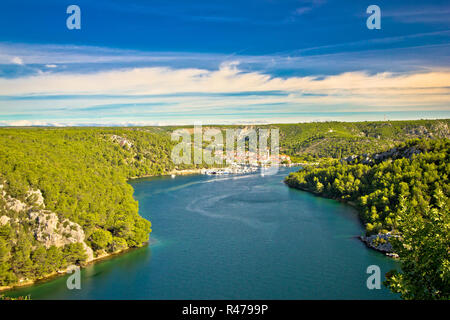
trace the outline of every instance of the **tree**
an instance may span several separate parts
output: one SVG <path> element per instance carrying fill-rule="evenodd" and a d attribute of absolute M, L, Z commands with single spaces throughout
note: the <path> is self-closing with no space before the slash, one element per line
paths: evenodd
<path fill-rule="evenodd" d="M 449 199 L 450 187 L 448 181 L 450 146 L 450 139 L 433 139 L 431 140 L 413 140 L 396 147 L 397 154 L 420 150 L 421 154 L 411 157 L 399 158 L 395 156 L 369 165 L 335 164 L 326 165 L 316 168 L 307 168 L 289 176 L 285 181 L 289 186 L 315 192 L 318 183 L 325 184 L 333 180 L 332 192 L 327 193 L 327 188 L 321 194 L 337 199 L 351 200 L 359 205 L 360 216 L 366 225 L 366 234 L 389 233 L 395 236 L 390 238 L 395 253 L 399 254 L 402 265 L 401 272 L 393 271 L 388 274 L 386 284 L 393 291 L 401 294 L 404 299 L 450 299 L 450 293 L 450 261 Z M 356 175 L 360 181 L 358 188 L 352 188 L 350 183 Z M 361 169 L 362 174 L 357 172 Z"/>
<path fill-rule="evenodd" d="M 104 249 L 111 243 L 113 239 L 112 234 L 108 231 L 101 229 L 97 229 L 91 236 L 89 239 L 93 249 L 96 250 Z"/>
<path fill-rule="evenodd" d="M 437 206 L 433 208 L 428 207 L 423 216 L 415 214 L 407 207 L 405 198 L 401 198 L 401 209 L 397 217 L 401 236 L 391 241 L 395 251 L 399 256 L 402 262 L 401 271 L 391 271 L 386 276 L 387 280 L 385 283 L 393 292 L 400 293 L 403 299 L 450 299 L 450 262 L 449 258 L 450 242 L 450 215 L 446 197 L 441 190 L 437 190 L 435 194 Z"/>
<path fill-rule="evenodd" d="M 64 247 L 62 251 L 64 258 L 68 264 L 78 264 L 83 263 L 87 260 L 87 255 L 85 250 L 83 244 L 78 242 L 79 243 L 72 243 L 65 246 Z"/>
<path fill-rule="evenodd" d="M 125 249 L 128 247 L 126 240 L 122 238 L 118 237 L 113 237 L 113 240 L 111 244 L 111 251 L 113 252 Z"/>
<path fill-rule="evenodd" d="M 11 270 L 11 266 L 9 262 L 10 256 L 10 250 L 7 244 L 4 240 L 0 238 L 0 286 L 5 286 L 10 284 L 16 281 L 17 280 L 15 275 L 14 274 Z"/>
<path fill-rule="evenodd" d="M 36 277 L 40 277 L 45 274 L 51 272 L 48 267 L 47 264 L 47 254 L 46 250 L 44 246 L 41 246 L 35 250 L 32 254 L 32 258 L 34 269 L 34 273 Z"/>

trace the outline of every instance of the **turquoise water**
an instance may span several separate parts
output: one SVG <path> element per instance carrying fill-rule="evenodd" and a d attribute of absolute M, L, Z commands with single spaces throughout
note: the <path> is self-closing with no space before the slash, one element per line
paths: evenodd
<path fill-rule="evenodd" d="M 153 228 L 151 245 L 82 269 L 81 290 L 67 290 L 65 277 L 15 291 L 14 295 L 30 294 L 33 299 L 392 299 L 397 298 L 386 289 L 370 290 L 366 287 L 368 265 L 378 265 L 383 273 L 397 267 L 397 263 L 381 254 L 366 248 L 355 236 L 360 235 L 363 230 L 354 209 L 343 204 L 286 187 L 281 181 L 292 169 L 281 169 L 277 175 L 263 177 L 257 174 L 225 177 L 195 176 L 161 177 L 141 179 L 132 182 L 142 215 L 152 221 Z"/>

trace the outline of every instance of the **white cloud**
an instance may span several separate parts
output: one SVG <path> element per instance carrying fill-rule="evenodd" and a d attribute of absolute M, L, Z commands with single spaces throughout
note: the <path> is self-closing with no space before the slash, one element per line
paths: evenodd
<path fill-rule="evenodd" d="M 277 77 L 261 72 L 245 72 L 240 69 L 238 60 L 221 64 L 218 70 L 194 68 L 175 69 L 165 67 L 124 69 L 87 73 L 47 73 L 19 78 L 0 78 L 0 96 L 62 96 L 57 99 L 42 97 L 38 99 L 0 99 L 0 125 L 104 125 L 164 125 L 187 124 L 197 120 L 218 124 L 247 123 L 252 121 L 273 123 L 326 120 L 358 120 L 347 115 L 340 119 L 327 112 L 376 112 L 411 111 L 418 115 L 422 111 L 450 112 L 450 70 L 433 71 L 407 74 L 385 73 L 348 72 L 330 76 Z M 321 113 L 322 116 L 295 116 L 296 113 Z M 41 121 L 42 115 L 54 120 Z M 14 120 L 6 120 L 8 115 L 14 115 Z M 284 94 L 264 94 L 269 91 Z M 365 120 L 377 120 L 368 115 Z"/>
<path fill-rule="evenodd" d="M 14 57 L 11 59 L 11 63 L 19 65 L 24 65 L 23 59 L 22 59 L 19 57 Z"/>
<path fill-rule="evenodd" d="M 1 127 L 2 126 L 51 126 L 60 127 L 65 126 L 70 124 L 65 124 L 54 122 L 43 121 L 37 120 L 18 120 L 16 121 L 4 121 L 0 122 Z"/>
<path fill-rule="evenodd" d="M 140 68 L 83 74 L 43 74 L 29 77 L 9 79 L 0 78 L 0 95 L 54 95 L 65 94 L 82 95 L 86 94 L 133 95 L 155 95 L 159 94 L 172 95 L 180 93 L 234 93 L 250 91 L 284 91 L 292 94 L 288 97 L 267 98 L 261 97 L 253 99 L 260 103 L 287 101 L 293 103 L 365 105 L 393 107 L 392 106 L 448 106 L 450 102 L 450 70 L 434 71 L 423 73 L 399 74 L 388 73 L 368 74 L 364 72 L 350 72 L 324 77 L 275 77 L 259 72 L 244 72 L 238 68 L 237 62 L 223 63 L 218 70 L 208 70 L 193 68 L 180 69 L 162 68 Z M 223 100 L 208 100 L 209 105 L 214 104 L 226 105 L 228 99 L 220 98 Z"/>
<path fill-rule="evenodd" d="M 311 11 L 313 9 L 310 7 L 299 7 L 301 8 L 297 8 L 294 13 L 295 15 L 299 15 L 299 16 Z"/>

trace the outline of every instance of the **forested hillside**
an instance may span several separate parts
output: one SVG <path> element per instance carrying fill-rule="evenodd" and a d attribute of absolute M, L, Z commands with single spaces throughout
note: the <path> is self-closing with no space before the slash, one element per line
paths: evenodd
<path fill-rule="evenodd" d="M 0 200 L 0 286 L 8 285 L 19 279 L 33 279 L 60 269 L 69 264 L 84 262 L 88 257 L 82 245 L 83 241 L 97 253 L 111 252 L 129 247 L 141 246 L 148 239 L 151 223 L 139 216 L 137 203 L 133 198 L 133 188 L 126 182 L 129 177 L 147 175 L 159 175 L 173 168 L 170 158 L 171 143 L 168 135 L 157 129 L 148 129 L 52 128 L 31 128 L 21 129 L 5 128 L 0 130 L 0 182 L 3 194 Z M 30 197 L 30 192 L 41 192 L 43 200 L 36 204 L 36 197 Z M 82 229 L 78 234 L 69 232 L 77 229 L 78 224 Z M 73 222 L 71 229 L 63 228 Z"/>
<path fill-rule="evenodd" d="M 82 264 L 94 258 L 131 247 L 140 246 L 149 239 L 150 223 L 138 215 L 138 202 L 133 199 L 133 189 L 127 182 L 128 178 L 166 174 L 175 169 L 188 169 L 195 166 L 186 164 L 175 167 L 171 159 L 171 151 L 176 142 L 171 141 L 170 133 L 179 127 L 81 128 L 68 128 L 28 127 L 28 128 L 0 128 L 0 287 L 45 276 L 72 264 Z M 425 146 L 434 152 L 420 155 L 419 162 L 412 163 L 398 159 L 394 168 L 380 163 L 381 179 L 370 165 L 340 166 L 302 174 L 311 174 L 315 191 L 356 201 L 366 208 L 361 211 L 369 234 L 391 229 L 396 223 L 393 216 L 398 208 L 397 192 L 408 196 L 416 210 L 424 209 L 439 188 L 448 196 L 448 185 L 439 184 L 448 172 L 448 159 L 442 160 L 441 144 Z M 449 137 L 448 120 L 419 121 L 346 123 L 338 122 L 252 126 L 218 126 L 222 128 L 280 128 L 281 152 L 300 157 L 343 157 L 360 151 L 378 151 L 412 137 L 428 138 Z M 392 171 L 412 172 L 413 178 L 404 182 L 409 186 L 399 183 L 406 175 L 398 177 Z M 313 174 L 324 181 L 319 184 L 314 181 Z M 331 181 L 331 176 L 338 176 L 338 182 Z"/>
<path fill-rule="evenodd" d="M 417 120 L 413 121 L 395 121 L 373 122 L 321 122 L 298 124 L 285 124 L 277 125 L 280 129 L 280 145 L 281 151 L 292 156 L 297 156 L 311 159 L 324 157 L 339 158 L 356 154 L 380 152 L 396 145 L 409 139 L 418 138 L 450 138 L 450 129 L 449 131 L 450 120 Z"/>
<path fill-rule="evenodd" d="M 416 138 L 424 139 L 443 138 L 450 138 L 450 118 L 440 120 L 383 121 L 347 122 L 320 122 L 289 124 L 251 125 L 233 125 L 203 126 L 204 130 L 212 127 L 221 129 L 225 138 L 225 129 L 241 129 L 245 131 L 251 129 L 265 129 L 279 129 L 279 138 L 280 152 L 291 156 L 294 161 L 301 160 L 311 161 L 323 158 L 333 158 L 338 159 L 352 155 L 379 152 L 393 147 L 404 141 Z M 187 127 L 164 127 L 168 132 L 182 128 L 189 128 L 193 133 L 193 126 Z"/>
<path fill-rule="evenodd" d="M 345 161 L 337 161 L 333 164 L 317 168 L 305 168 L 286 177 L 285 182 L 291 187 L 309 191 L 319 195 L 352 203 L 358 207 L 361 218 L 365 225 L 367 235 L 375 234 L 370 245 L 376 248 L 387 241 L 392 243 L 394 252 L 398 254 L 402 262 L 403 273 L 394 273 L 390 276 L 389 285 L 393 291 L 401 293 L 403 298 L 427 299 L 434 298 L 447 300 L 450 296 L 450 223 L 449 202 L 450 186 L 448 175 L 450 171 L 450 139 L 415 139 L 402 144 L 384 153 L 372 155 L 368 162 L 367 157 L 357 158 L 350 164 Z M 362 158 L 370 164 L 357 163 Z"/>

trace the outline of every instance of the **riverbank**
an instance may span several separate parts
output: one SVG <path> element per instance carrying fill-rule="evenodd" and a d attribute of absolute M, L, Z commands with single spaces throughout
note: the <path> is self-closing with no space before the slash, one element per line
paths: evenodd
<path fill-rule="evenodd" d="M 213 167 L 211 168 L 190 169 L 180 170 L 174 170 L 170 171 L 167 175 L 186 175 L 201 174 L 206 170 L 222 170 L 228 167 Z"/>
<path fill-rule="evenodd" d="M 0 286 L 0 292 L 7 292 L 13 290 L 31 286 L 35 285 L 39 283 L 50 281 L 58 277 L 63 276 L 67 274 L 67 269 L 61 269 L 63 270 L 58 270 L 35 279 L 20 279 L 17 283 L 7 286 Z M 80 264 L 80 268 L 84 268 L 90 265 L 106 260 L 111 259 L 117 256 L 125 254 L 133 250 L 138 249 L 137 247 L 133 247 L 115 251 L 116 252 L 108 253 L 104 252 L 99 255 L 91 260 L 81 265 Z M 129 178 L 128 180 L 132 180 L 149 177 L 163 176 L 180 175 L 180 176 L 189 175 L 201 174 L 206 169 L 202 168 L 198 169 L 173 170 L 167 173 L 156 175 L 145 175 L 134 177 Z M 156 242 L 151 239 L 142 246 L 152 245 Z M 212 170 L 218 170 L 224 168 L 209 168 Z"/>
<path fill-rule="evenodd" d="M 0 293 L 4 293 L 13 290 L 20 289 L 31 286 L 50 281 L 62 276 L 67 275 L 67 268 L 65 269 L 58 270 L 39 278 L 30 280 L 24 280 L 21 282 L 8 286 L 0 286 Z M 157 242 L 155 239 L 151 239 L 140 247 L 135 247 L 118 250 L 114 252 L 110 253 L 103 253 L 91 260 L 79 266 L 81 270 L 82 269 L 94 264 L 102 262 L 125 254 L 143 247 L 151 245 Z"/>
<path fill-rule="evenodd" d="M 67 269 L 63 269 L 52 272 L 36 279 L 20 279 L 19 282 L 8 286 L 0 286 L 0 292 L 5 292 L 26 287 L 35 285 L 39 283 L 50 281 L 58 277 L 63 276 L 67 274 Z M 166 176 L 177 175 L 181 176 L 190 175 L 202 174 L 206 170 L 219 170 L 225 167 L 221 167 L 219 168 L 209 168 L 207 169 L 203 168 L 195 169 L 173 170 L 163 174 L 159 175 L 145 175 L 134 177 L 129 178 L 128 180 L 132 180 L 150 177 Z M 128 252 L 139 248 L 134 247 L 132 248 L 128 248 L 110 253 L 105 252 L 99 255 L 91 260 L 80 266 L 80 268 L 84 268 L 90 265 L 106 260 L 111 259 L 117 256 L 128 253 Z M 151 245 L 155 243 L 155 239 L 151 239 L 142 246 Z"/>
<path fill-rule="evenodd" d="M 165 176 L 169 176 L 176 175 L 174 176 L 181 175 L 179 176 L 188 175 L 200 174 L 205 170 L 218 170 L 226 168 L 226 167 L 217 167 L 212 168 L 197 168 L 193 169 L 173 170 L 169 171 L 162 174 L 154 175 L 144 175 L 132 177 L 128 178 L 128 180 L 134 180 L 143 178 L 154 177 Z"/>
<path fill-rule="evenodd" d="M 282 168 L 277 175 L 253 175 L 247 179 L 216 179 L 200 175 L 173 178 L 167 177 L 135 180 L 130 182 L 142 216 L 151 220 L 155 228 L 151 238 L 159 243 L 86 267 L 81 273 L 81 290 L 68 290 L 66 284 L 67 276 L 25 288 L 4 293 L 7 297 L 30 296 L 32 300 L 51 299 L 66 300 L 119 299 L 137 300 L 150 299 L 355 299 L 389 299 L 394 298 L 387 289 L 377 290 L 367 290 L 365 286 L 367 275 L 360 265 L 377 265 L 386 272 L 396 267 L 395 261 L 361 246 L 361 242 L 350 239 L 349 235 L 359 234 L 361 228 L 352 208 L 314 197 L 302 192 L 294 192 L 281 183 L 281 177 L 296 169 Z M 292 214 L 299 207 L 303 209 L 301 214 Z M 323 272 L 327 273 L 330 277 L 323 277 Z M 290 274 L 280 278 L 279 274 Z"/>
<path fill-rule="evenodd" d="M 390 235 L 382 234 L 375 234 L 377 235 L 365 236 L 363 235 L 355 236 L 369 248 L 384 254 L 389 257 L 396 259 L 398 258 L 398 255 L 392 251 L 392 246 L 389 242 Z M 297 186 L 294 187 L 289 185 L 289 184 L 286 180 L 282 181 L 290 188 L 296 189 L 310 193 L 318 197 L 324 198 L 332 200 L 348 205 L 352 207 L 358 211 L 358 216 L 360 213 L 360 207 L 354 202 L 343 199 L 327 197 L 318 192 Z M 381 243 L 378 243 L 377 239 L 383 239 Z M 363 225 L 361 218 L 360 221 L 361 225 Z"/>

